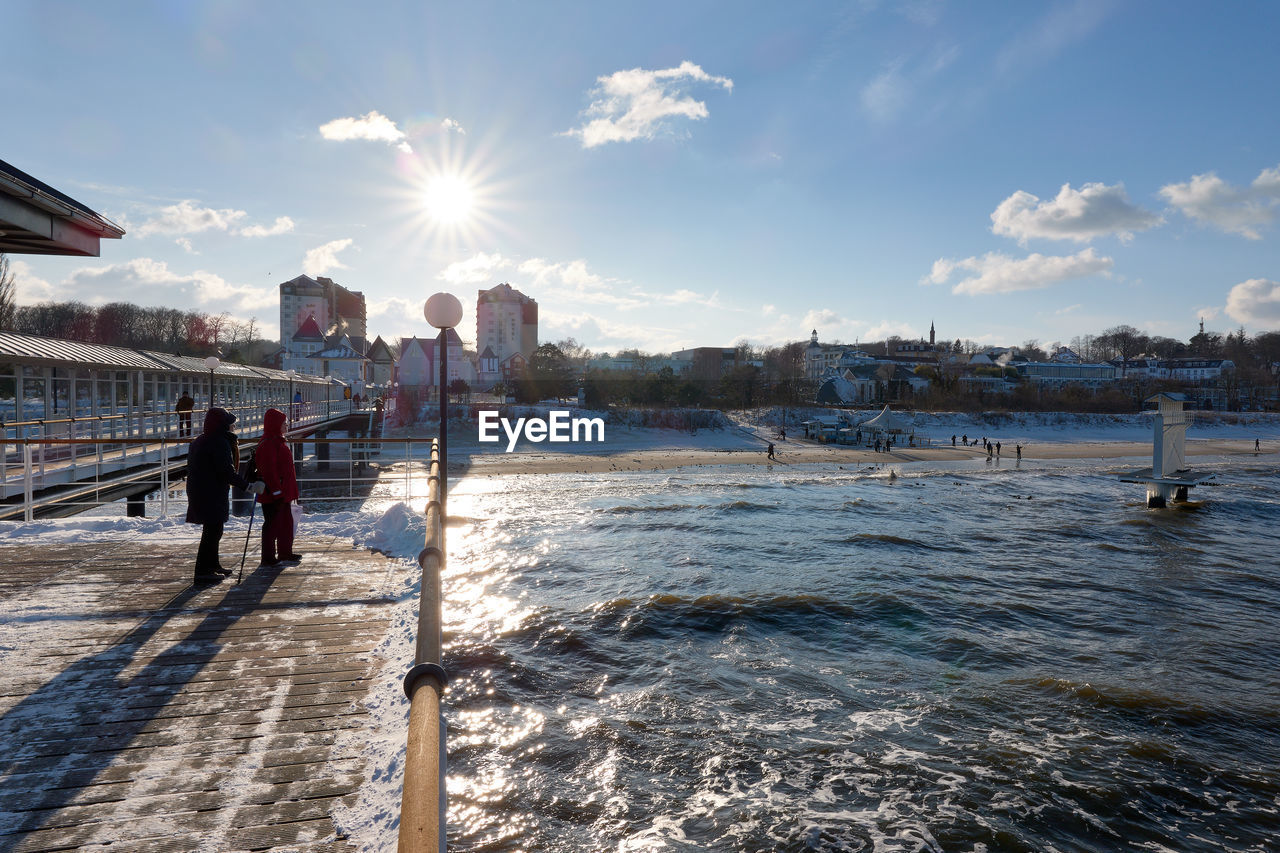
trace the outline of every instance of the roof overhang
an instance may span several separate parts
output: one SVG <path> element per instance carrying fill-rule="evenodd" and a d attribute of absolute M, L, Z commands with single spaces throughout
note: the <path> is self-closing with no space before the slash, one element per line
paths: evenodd
<path fill-rule="evenodd" d="M 120 239 L 125 230 L 81 203 L 0 160 L 0 253 L 86 256 L 99 257 L 101 239 Z"/>

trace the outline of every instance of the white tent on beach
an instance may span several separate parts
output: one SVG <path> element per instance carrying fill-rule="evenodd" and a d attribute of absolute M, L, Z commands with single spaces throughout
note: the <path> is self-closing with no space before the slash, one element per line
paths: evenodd
<path fill-rule="evenodd" d="M 860 429 L 891 434 L 901 434 L 910 433 L 914 431 L 912 426 L 900 417 L 892 412 L 887 405 L 878 415 L 860 424 Z"/>

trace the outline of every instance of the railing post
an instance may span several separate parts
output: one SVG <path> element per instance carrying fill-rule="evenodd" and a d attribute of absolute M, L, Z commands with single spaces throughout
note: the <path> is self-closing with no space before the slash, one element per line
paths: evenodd
<path fill-rule="evenodd" d="M 168 464 L 169 458 L 167 443 L 167 436 L 162 436 L 161 443 L 160 479 L 161 483 L 161 517 L 167 517 L 168 492 L 169 480 Z"/>
<path fill-rule="evenodd" d="M 23 482 L 24 498 L 24 521 L 29 522 L 33 521 L 33 506 L 34 502 L 33 489 L 33 455 L 30 443 L 25 443 L 23 447 L 24 457 L 24 478 Z"/>

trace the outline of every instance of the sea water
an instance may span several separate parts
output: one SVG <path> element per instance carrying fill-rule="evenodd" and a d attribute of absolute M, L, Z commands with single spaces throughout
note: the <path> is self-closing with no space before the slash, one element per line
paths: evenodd
<path fill-rule="evenodd" d="M 467 477 L 452 490 L 445 605 L 451 849 L 472 851 L 703 850 L 766 851 L 1259 851 L 1280 849 L 1280 482 L 1270 464 L 1197 459 L 1197 468 L 1219 471 L 1185 508 L 1147 510 L 1142 486 L 1117 482 L 1115 465 L 1094 462 L 978 463 L 907 467 L 848 466 L 703 467 L 651 473 Z"/>

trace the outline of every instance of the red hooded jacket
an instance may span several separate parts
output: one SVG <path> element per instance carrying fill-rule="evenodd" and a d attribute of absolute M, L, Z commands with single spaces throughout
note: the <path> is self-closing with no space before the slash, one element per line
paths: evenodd
<path fill-rule="evenodd" d="M 258 471 L 258 476 L 266 485 L 265 492 L 256 499 L 261 503 L 286 503 L 298 499 L 299 495 L 292 451 L 283 435 L 285 413 L 272 407 L 264 415 L 264 433 L 255 450 L 255 461 Z"/>

